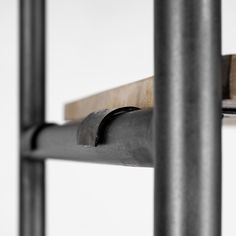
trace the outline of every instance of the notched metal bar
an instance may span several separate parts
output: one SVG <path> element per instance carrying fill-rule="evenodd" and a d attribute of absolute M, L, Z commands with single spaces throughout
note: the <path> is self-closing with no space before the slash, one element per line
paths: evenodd
<path fill-rule="evenodd" d="M 95 147 L 100 143 L 102 143 L 102 140 L 104 135 L 104 131 L 106 126 L 110 121 L 123 114 L 129 112 L 139 110 L 139 108 L 135 107 L 123 107 L 116 109 L 111 109 L 113 110 L 107 109 L 103 110 L 89 114 L 81 123 L 80 127 L 78 130 L 77 137 L 77 141 L 78 145 L 92 146 Z"/>
<path fill-rule="evenodd" d="M 21 153 L 23 153 L 31 151 L 36 149 L 37 147 L 37 138 L 40 133 L 42 130 L 51 126 L 55 126 L 57 124 L 50 123 L 46 123 L 44 124 L 38 125 L 28 129 L 27 131 L 22 132 L 21 136 L 21 140 L 20 147 Z M 25 158 L 23 154 L 22 158 Z"/>

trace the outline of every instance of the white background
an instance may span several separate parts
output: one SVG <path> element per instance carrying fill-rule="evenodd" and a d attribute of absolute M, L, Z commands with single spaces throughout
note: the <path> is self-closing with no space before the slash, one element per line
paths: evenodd
<path fill-rule="evenodd" d="M 105 0 L 48 0 L 47 13 L 48 26 L 47 42 L 48 40 L 47 71 L 48 80 L 47 85 L 47 116 L 49 121 L 63 123 L 63 105 L 67 102 L 89 94 L 152 75 L 153 71 L 153 27 L 152 22 L 153 14 L 152 0 L 121 0 L 117 1 Z M 54 161 L 49 161 L 47 167 L 47 228 L 48 236 L 73 236 L 77 235 L 90 236 L 94 235 L 111 236 L 124 236 L 152 236 L 153 196 L 153 170 L 146 168 L 129 168 Z M 0 0 L 0 132 L 1 153 L 0 162 L 0 236 L 16 236 L 18 229 L 17 222 L 18 170 L 17 166 L 18 162 L 17 150 L 18 86 L 17 82 L 18 70 L 18 46 L 17 42 L 18 26 L 18 4 L 16 0 Z M 223 126 L 223 235 L 227 236 L 236 235 L 235 221 L 236 199 L 235 181 L 236 177 L 236 161 L 235 154 L 236 126 Z M 223 54 L 236 53 L 236 0 L 223 0 Z"/>

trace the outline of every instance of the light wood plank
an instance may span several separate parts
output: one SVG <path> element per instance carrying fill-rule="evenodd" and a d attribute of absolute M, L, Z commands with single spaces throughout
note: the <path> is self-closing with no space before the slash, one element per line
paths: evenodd
<path fill-rule="evenodd" d="M 230 99 L 235 100 L 236 100 L 236 55 L 234 55 L 231 57 L 230 72 L 230 76 L 229 80 L 230 86 Z"/>
<path fill-rule="evenodd" d="M 152 93 L 153 85 L 153 77 L 145 79 L 119 87 L 90 96 L 68 104 L 66 104 L 65 109 L 65 120 L 74 120 L 82 118 L 86 116 L 91 112 L 100 110 L 104 109 L 108 109 L 117 108 L 125 106 L 133 106 L 143 108 L 147 107 L 151 107 L 153 103 L 153 91 Z"/>
<path fill-rule="evenodd" d="M 65 105 L 65 120 L 77 120 L 85 117 L 92 112 L 104 109 L 112 109 L 121 107 L 126 106 L 133 106 L 141 108 L 153 107 L 153 88 L 154 78 L 150 76 L 149 78 L 128 84 L 109 90 L 87 97 Z M 236 107 L 236 55 L 231 56 L 224 56 L 222 65 L 223 67 L 223 93 L 225 101 L 224 104 Z"/>

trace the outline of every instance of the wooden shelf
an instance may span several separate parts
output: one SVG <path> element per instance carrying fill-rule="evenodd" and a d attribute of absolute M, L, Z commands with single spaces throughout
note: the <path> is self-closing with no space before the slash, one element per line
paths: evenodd
<path fill-rule="evenodd" d="M 147 108 L 153 106 L 153 86 L 154 78 L 150 77 L 145 79 L 102 92 L 85 98 L 83 98 L 65 105 L 65 120 L 77 120 L 85 117 L 92 112 L 104 109 L 110 109 L 117 108 L 125 106 L 133 106 L 141 108 Z M 228 55 L 223 57 L 222 62 L 223 70 L 222 82 L 223 86 L 223 105 L 229 108 L 236 108 L 236 55 Z"/>

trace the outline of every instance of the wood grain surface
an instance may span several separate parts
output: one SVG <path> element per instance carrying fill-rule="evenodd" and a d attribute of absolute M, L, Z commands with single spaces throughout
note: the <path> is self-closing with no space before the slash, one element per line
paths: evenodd
<path fill-rule="evenodd" d="M 153 107 L 153 84 L 154 80 L 153 76 L 148 78 L 131 83 L 112 89 L 80 99 L 76 101 L 69 103 L 65 105 L 65 120 L 77 120 L 85 117 L 92 112 L 104 109 L 110 109 L 117 108 L 125 106 L 133 106 L 141 108 Z M 222 58 L 222 67 L 223 71 L 222 80 L 222 93 L 224 101 L 224 104 L 229 104 L 236 107 L 236 55 L 228 55 L 223 57 Z"/>

